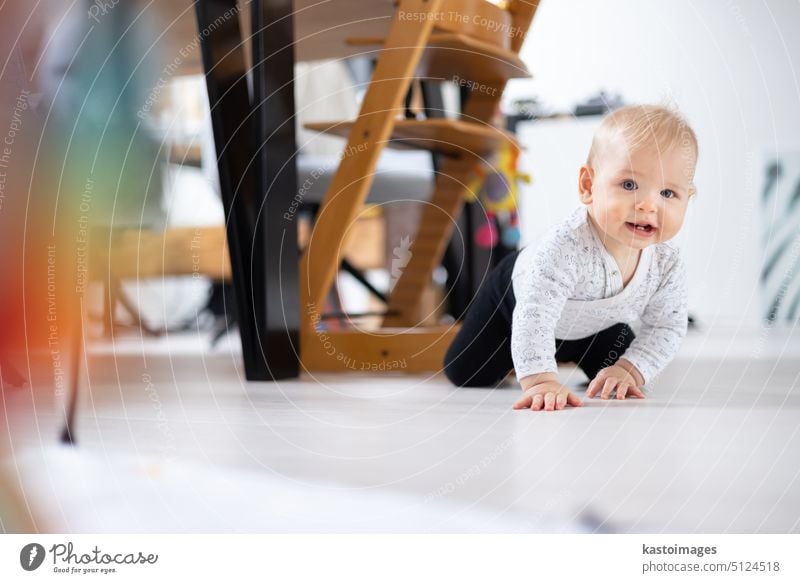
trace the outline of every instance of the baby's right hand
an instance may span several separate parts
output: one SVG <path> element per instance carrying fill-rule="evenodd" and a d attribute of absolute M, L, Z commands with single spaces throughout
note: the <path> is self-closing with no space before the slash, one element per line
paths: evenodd
<path fill-rule="evenodd" d="M 571 393 L 567 387 L 556 381 L 546 381 L 535 385 L 525 390 L 523 396 L 513 405 L 513 409 L 518 409 L 529 408 L 534 411 L 546 410 L 544 411 L 562 410 L 567 404 L 577 408 L 583 405 L 582 401 L 575 395 Z"/>

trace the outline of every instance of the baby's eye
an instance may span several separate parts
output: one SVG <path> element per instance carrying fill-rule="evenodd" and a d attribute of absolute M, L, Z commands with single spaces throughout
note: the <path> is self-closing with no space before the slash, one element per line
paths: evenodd
<path fill-rule="evenodd" d="M 674 191 L 669 189 L 664 189 L 666 190 L 662 190 L 660 194 L 665 198 L 670 199 L 670 198 L 674 198 L 677 196 L 675 192 Z"/>
<path fill-rule="evenodd" d="M 629 179 L 622 181 L 622 185 L 623 189 L 630 191 L 637 189 L 638 187 L 635 181 Z"/>

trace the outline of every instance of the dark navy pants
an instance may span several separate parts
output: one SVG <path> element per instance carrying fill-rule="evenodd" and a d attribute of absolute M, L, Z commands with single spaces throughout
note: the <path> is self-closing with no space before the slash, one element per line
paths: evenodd
<path fill-rule="evenodd" d="M 512 316 L 515 303 L 511 276 L 518 251 L 504 258 L 489 276 L 488 280 L 479 291 L 464 317 L 461 327 L 445 356 L 444 371 L 449 380 L 457 386 L 478 387 L 493 387 L 502 381 L 513 368 L 510 345 Z M 619 359 L 634 339 L 634 332 L 627 324 L 620 323 L 589 337 L 576 340 L 555 340 L 555 357 L 558 362 L 575 362 L 591 381 L 600 370 L 613 364 Z"/>

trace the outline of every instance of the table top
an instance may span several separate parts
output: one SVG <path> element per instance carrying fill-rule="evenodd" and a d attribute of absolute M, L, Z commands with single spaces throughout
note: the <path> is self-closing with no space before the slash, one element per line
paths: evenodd
<path fill-rule="evenodd" d="M 342 58 L 364 51 L 364 47 L 350 46 L 345 42 L 347 38 L 359 36 L 386 36 L 394 9 L 394 0 L 294 0 L 295 9 L 294 18 L 296 45 L 296 61 L 306 61 L 333 58 Z M 170 23 L 172 42 L 180 46 L 190 43 L 197 35 L 197 26 L 192 0 L 170 0 L 152 4 L 158 12 L 159 22 Z M 194 51 L 181 65 L 180 74 L 195 74 L 203 72 L 199 51 Z M 242 24 L 249 29 L 250 0 L 240 0 Z"/>

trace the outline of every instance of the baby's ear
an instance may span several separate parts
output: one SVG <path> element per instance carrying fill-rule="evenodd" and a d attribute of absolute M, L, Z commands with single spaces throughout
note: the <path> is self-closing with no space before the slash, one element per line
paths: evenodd
<path fill-rule="evenodd" d="M 697 190 L 694 184 L 692 183 L 689 188 L 688 194 L 689 198 L 690 199 L 694 197 L 697 192 Z"/>
<path fill-rule="evenodd" d="M 594 176 L 594 171 L 589 165 L 582 165 L 579 171 L 579 197 L 582 203 L 587 204 L 591 203 L 592 199 L 592 192 Z"/>

